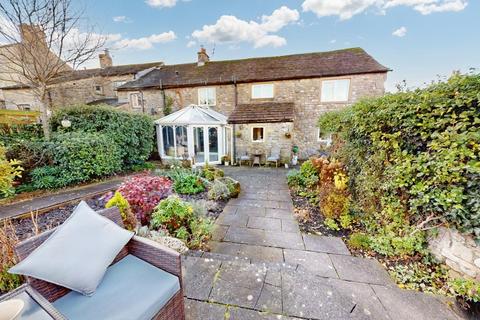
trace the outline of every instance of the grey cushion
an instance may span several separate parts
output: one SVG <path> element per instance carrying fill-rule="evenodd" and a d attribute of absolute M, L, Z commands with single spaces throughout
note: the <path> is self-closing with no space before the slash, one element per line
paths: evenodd
<path fill-rule="evenodd" d="M 105 274 L 106 270 L 120 251 L 132 237 L 133 233 L 120 227 L 110 220 L 98 214 L 82 201 L 75 209 L 71 216 L 60 226 L 56 229 L 48 239 L 37 248 L 26 258 L 18 264 L 10 269 L 9 272 L 29 276 L 62 286 L 86 295 L 92 295 Z"/>
<path fill-rule="evenodd" d="M 180 290 L 179 278 L 164 271 L 132 255 L 128 255 L 120 261 L 109 267 L 103 280 L 92 297 L 83 296 L 73 291 L 53 303 L 56 309 L 68 318 L 73 320 L 110 319 L 120 320 L 143 319 L 152 319 L 157 312 Z"/>
<path fill-rule="evenodd" d="M 267 161 L 278 161 L 279 159 L 280 158 L 275 156 L 271 156 L 267 158 Z"/>

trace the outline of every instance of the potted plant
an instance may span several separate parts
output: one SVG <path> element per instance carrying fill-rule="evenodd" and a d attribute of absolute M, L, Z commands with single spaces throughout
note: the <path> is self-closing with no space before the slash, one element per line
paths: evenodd
<path fill-rule="evenodd" d="M 292 157 L 292 164 L 293 166 L 297 165 L 298 159 L 298 153 L 299 149 L 298 146 L 293 146 L 292 149 L 293 156 Z"/>
<path fill-rule="evenodd" d="M 238 138 L 241 138 L 242 135 L 240 131 L 236 131 L 238 132 L 235 132 L 235 136 Z"/>
<path fill-rule="evenodd" d="M 286 138 L 289 139 L 291 138 L 291 133 L 290 132 L 286 132 L 285 135 Z"/>
<path fill-rule="evenodd" d="M 222 162 L 225 166 L 229 166 L 230 164 L 230 156 L 228 155 L 224 155 L 222 158 Z"/>

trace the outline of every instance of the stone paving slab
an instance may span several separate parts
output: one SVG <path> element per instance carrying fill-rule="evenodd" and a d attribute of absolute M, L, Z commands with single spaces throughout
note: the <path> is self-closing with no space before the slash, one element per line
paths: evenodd
<path fill-rule="evenodd" d="M 289 232 L 300 232 L 299 226 L 297 222 L 293 220 L 281 219 L 282 223 L 282 231 Z"/>
<path fill-rule="evenodd" d="M 282 223 L 280 219 L 271 218 L 257 217 L 256 217 L 252 216 L 254 217 L 249 217 L 248 220 L 247 227 L 250 228 L 266 230 L 273 231 L 281 231 L 282 229 Z"/>
<path fill-rule="evenodd" d="M 393 285 L 393 282 L 387 271 L 383 268 L 377 260 L 343 255 L 336 255 L 332 254 L 329 255 L 338 274 L 340 279 L 371 284 Z"/>
<path fill-rule="evenodd" d="M 215 241 L 222 241 L 226 234 L 228 230 L 229 226 L 222 225 L 218 224 L 215 224 L 212 231 L 212 240 Z"/>
<path fill-rule="evenodd" d="M 223 211 L 217 219 L 216 224 L 228 226 L 242 227 L 246 227 L 247 225 L 248 220 L 248 216 L 235 213 L 223 213 Z"/>
<path fill-rule="evenodd" d="M 207 300 L 210 294 L 213 283 L 218 270 L 221 264 L 221 261 L 209 259 L 205 259 L 194 257 L 190 257 L 184 256 L 182 260 L 182 273 L 184 281 L 184 295 L 189 298 L 203 300 Z"/>
<path fill-rule="evenodd" d="M 245 207 L 236 207 L 238 208 L 236 212 L 239 215 L 251 216 L 258 217 L 265 217 L 266 213 L 266 209 L 265 208 Z"/>
<path fill-rule="evenodd" d="M 292 222 L 296 221 L 294 217 L 293 216 L 293 211 L 291 210 L 279 209 L 267 208 L 265 211 L 265 217 L 275 218 L 285 220 L 292 221 Z"/>
<path fill-rule="evenodd" d="M 396 288 L 390 288 L 382 286 L 375 285 L 371 286 L 387 311 L 392 320 L 429 320 L 433 319 L 438 320 L 457 320 L 459 319 L 448 306 L 432 295 L 407 290 L 403 290 Z"/>
<path fill-rule="evenodd" d="M 221 303 L 226 304 L 249 308 L 253 308 L 258 300 L 262 290 L 266 273 L 266 269 L 252 264 L 244 264 L 240 265 L 234 264 L 222 264 L 213 284 L 213 288 L 209 297 L 209 300 Z"/>
<path fill-rule="evenodd" d="M 225 316 L 228 315 L 227 310 L 227 306 L 223 305 L 193 300 L 189 299 L 185 299 L 185 320 L 221 320 L 225 319 Z"/>
<path fill-rule="evenodd" d="M 304 250 L 304 247 L 301 235 L 298 233 L 271 231 L 265 232 L 265 230 L 234 227 L 230 227 L 223 241 L 255 245 L 264 246 L 283 248 Z"/>
<path fill-rule="evenodd" d="M 338 278 L 338 276 L 328 254 L 325 253 L 311 252 L 300 250 L 296 250 L 284 249 L 284 254 L 285 262 L 291 264 L 298 264 L 307 270 L 315 274 L 323 277 L 327 277 Z"/>
<path fill-rule="evenodd" d="M 269 247 L 242 244 L 226 242 L 222 242 L 210 241 L 210 247 L 212 252 L 241 257 L 249 257 L 252 261 L 265 262 L 283 262 L 283 254 L 282 249 Z"/>
<path fill-rule="evenodd" d="M 308 234 L 304 234 L 303 239 L 305 244 L 306 250 L 311 251 L 338 254 L 350 255 L 350 253 L 343 241 L 340 238 L 334 237 L 321 236 Z"/>

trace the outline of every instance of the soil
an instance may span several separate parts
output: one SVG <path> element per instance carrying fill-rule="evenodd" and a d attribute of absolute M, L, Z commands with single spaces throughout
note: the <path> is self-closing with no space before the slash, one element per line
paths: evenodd
<path fill-rule="evenodd" d="M 345 238 L 349 233 L 347 230 L 332 230 L 326 227 L 323 222 L 324 218 L 318 206 L 316 206 L 309 202 L 308 198 L 299 195 L 293 190 L 289 190 L 293 201 L 294 206 L 294 210 L 295 216 L 298 221 L 299 225 L 301 231 L 305 233 L 310 233 L 327 236 L 332 236 Z"/>
<path fill-rule="evenodd" d="M 64 222 L 71 214 L 73 210 L 78 204 L 80 201 L 66 205 L 39 215 L 35 218 L 39 234 L 45 231 L 56 227 Z M 23 240 L 35 235 L 35 227 L 32 218 L 21 218 L 12 220 L 12 223 L 16 234 L 19 240 Z M 105 209 L 105 201 L 101 198 L 104 196 L 97 196 L 85 200 L 92 209 L 97 210 Z"/>

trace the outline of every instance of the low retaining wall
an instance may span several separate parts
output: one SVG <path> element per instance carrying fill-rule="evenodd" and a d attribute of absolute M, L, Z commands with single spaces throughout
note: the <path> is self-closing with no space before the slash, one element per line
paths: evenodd
<path fill-rule="evenodd" d="M 456 230 L 443 227 L 441 227 L 437 237 L 429 241 L 429 248 L 436 258 L 446 264 L 453 270 L 463 275 L 480 280 L 480 246 L 478 246 L 470 235 L 463 235 Z"/>

